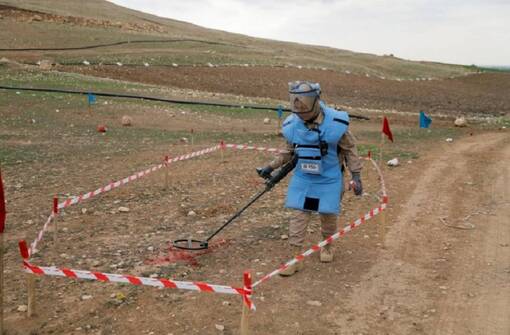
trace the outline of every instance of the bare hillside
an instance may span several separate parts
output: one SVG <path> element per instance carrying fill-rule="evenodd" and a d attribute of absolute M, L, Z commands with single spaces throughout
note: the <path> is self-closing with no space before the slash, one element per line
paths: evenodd
<path fill-rule="evenodd" d="M 275 41 L 257 38 L 205 28 L 185 22 L 163 18 L 132 10 L 101 0 L 86 1 L 26 0 L 28 1 L 2 0 L 0 4 L 0 38 L 3 49 L 36 48 L 64 48 L 108 44 L 123 41 L 153 41 L 145 43 L 116 45 L 94 49 L 85 54 L 91 62 L 120 61 L 140 64 L 150 62 L 164 65 L 178 62 L 182 64 L 247 64 L 292 66 L 325 69 L 382 77 L 397 78 L 441 78 L 461 75 L 473 71 L 463 66 L 452 65 L 429 62 L 412 62 L 389 56 L 378 56 L 325 47 Z M 13 57 L 22 60 L 33 60 L 46 57 L 60 63 L 81 61 L 84 57 L 84 51 L 55 51 L 43 50 L 30 52 L 0 51 L 0 56 Z"/>

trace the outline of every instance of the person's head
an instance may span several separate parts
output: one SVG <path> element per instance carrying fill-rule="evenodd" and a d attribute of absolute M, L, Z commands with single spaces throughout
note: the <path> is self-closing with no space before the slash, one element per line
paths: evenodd
<path fill-rule="evenodd" d="M 319 100 L 321 91 L 319 83 L 313 83 L 305 81 L 295 81 L 289 83 L 289 87 L 290 107 L 293 113 L 297 114 L 303 121 L 313 121 L 317 117 L 320 112 L 320 107 Z"/>

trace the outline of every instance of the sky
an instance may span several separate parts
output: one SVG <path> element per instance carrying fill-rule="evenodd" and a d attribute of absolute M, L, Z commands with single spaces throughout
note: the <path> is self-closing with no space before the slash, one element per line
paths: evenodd
<path fill-rule="evenodd" d="M 205 27 L 257 37 L 308 44 L 327 46 L 359 52 L 365 52 L 379 55 L 393 54 L 397 57 L 413 60 L 422 60 L 471 65 L 510 65 L 510 0 L 297 0 L 291 1 L 281 0 L 112 0 L 115 4 L 161 16 L 188 22 Z"/>

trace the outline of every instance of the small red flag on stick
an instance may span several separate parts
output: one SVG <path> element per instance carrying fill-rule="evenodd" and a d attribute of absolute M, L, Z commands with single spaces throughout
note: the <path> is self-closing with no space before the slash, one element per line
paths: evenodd
<path fill-rule="evenodd" d="M 393 137 L 389 124 L 388 120 L 385 115 L 383 120 L 383 124 L 382 133 L 384 133 L 389 139 L 389 140 L 393 142 Z"/>

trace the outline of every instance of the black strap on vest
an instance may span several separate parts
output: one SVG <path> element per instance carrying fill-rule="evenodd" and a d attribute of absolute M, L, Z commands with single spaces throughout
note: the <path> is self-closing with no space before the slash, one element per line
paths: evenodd
<path fill-rule="evenodd" d="M 337 118 L 333 118 L 333 121 L 335 121 L 343 124 L 347 126 L 349 126 L 349 122 L 342 119 Z"/>

